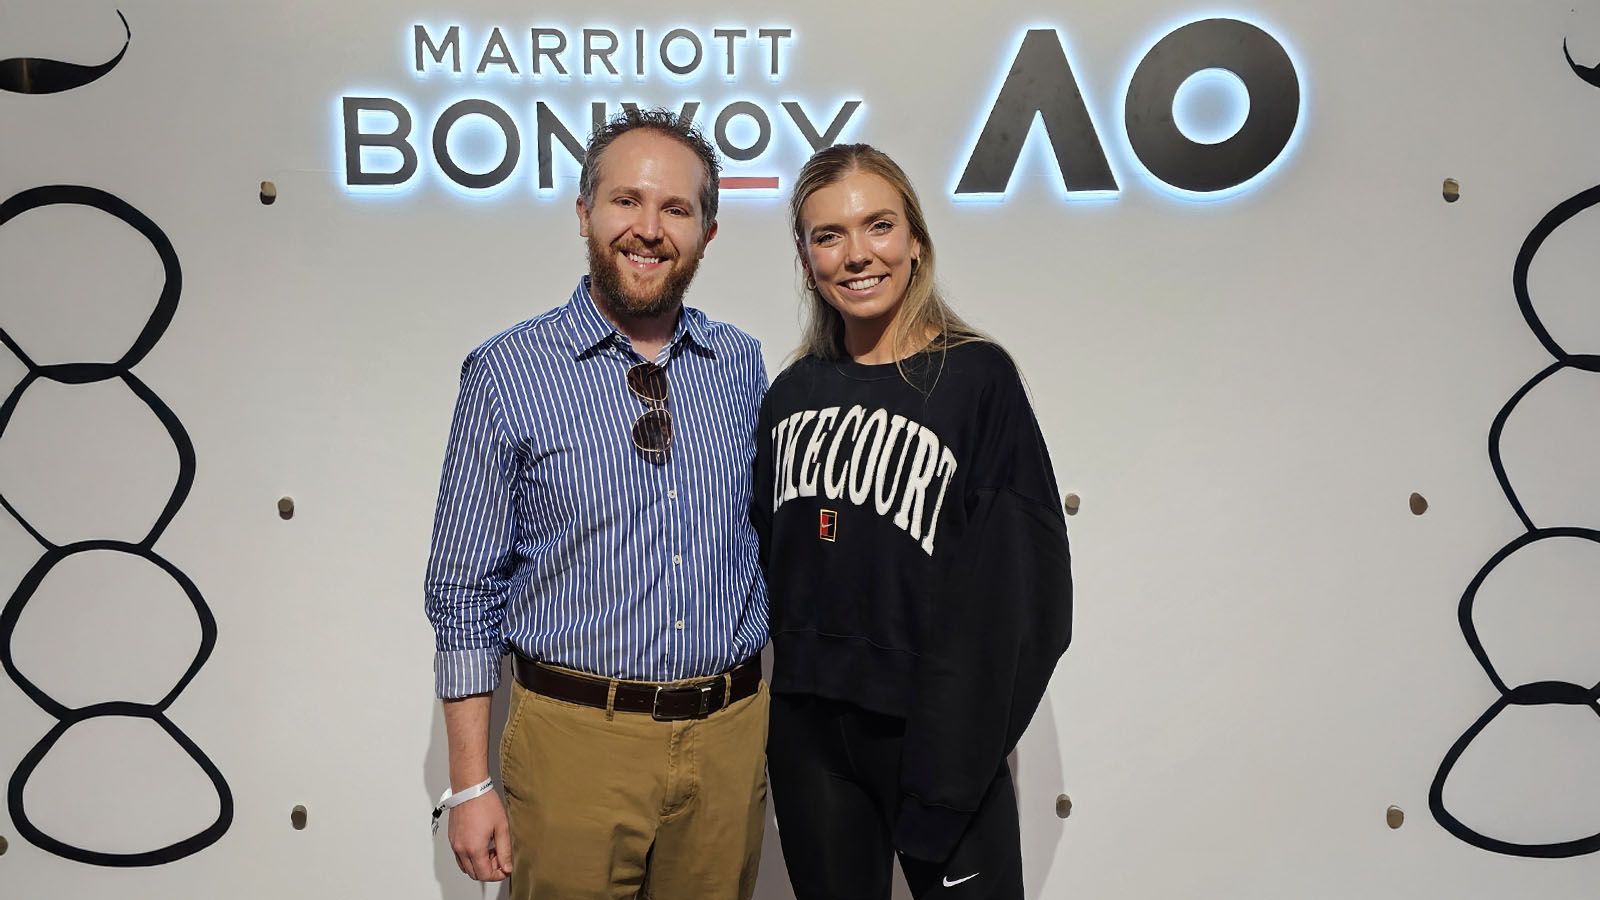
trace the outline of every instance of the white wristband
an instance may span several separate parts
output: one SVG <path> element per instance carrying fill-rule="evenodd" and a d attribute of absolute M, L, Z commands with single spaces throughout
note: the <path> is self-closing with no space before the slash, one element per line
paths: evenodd
<path fill-rule="evenodd" d="M 493 784 L 491 779 L 486 779 L 478 784 L 458 792 L 452 793 L 448 788 L 442 793 L 438 802 L 432 812 L 432 833 L 436 834 L 440 818 L 444 811 L 493 791 Z"/>

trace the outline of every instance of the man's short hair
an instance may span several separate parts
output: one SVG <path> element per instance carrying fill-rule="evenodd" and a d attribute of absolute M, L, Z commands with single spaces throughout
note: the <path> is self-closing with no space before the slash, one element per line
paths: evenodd
<path fill-rule="evenodd" d="M 704 183 L 699 200 L 704 229 L 708 230 L 716 220 L 718 208 L 720 163 L 716 150 L 692 121 L 664 108 L 643 109 L 624 107 L 623 111 L 613 115 L 590 135 L 580 175 L 580 196 L 587 210 L 594 210 L 595 192 L 599 178 L 598 168 L 605 150 L 620 136 L 636 129 L 647 129 L 671 138 L 692 151 L 701 161 L 704 171 Z"/>

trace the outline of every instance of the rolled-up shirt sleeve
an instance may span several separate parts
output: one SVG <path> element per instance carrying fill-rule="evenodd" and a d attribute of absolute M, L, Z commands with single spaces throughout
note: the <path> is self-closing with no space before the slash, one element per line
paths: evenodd
<path fill-rule="evenodd" d="M 515 509 L 518 480 L 517 450 L 509 437 L 504 410 L 491 370 L 479 354 L 465 360 L 443 468 L 425 580 L 426 612 L 436 634 L 435 675 L 436 695 L 444 700 L 493 691 L 498 684 L 503 647 L 502 624 L 515 561 Z"/>

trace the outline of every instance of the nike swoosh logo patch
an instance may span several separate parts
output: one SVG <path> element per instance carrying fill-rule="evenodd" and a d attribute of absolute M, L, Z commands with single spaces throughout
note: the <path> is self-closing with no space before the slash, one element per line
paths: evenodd
<path fill-rule="evenodd" d="M 977 877 L 979 873 L 975 872 L 970 875 L 958 879 L 952 880 L 947 876 L 943 877 L 942 886 L 947 888 L 956 886 Z"/>

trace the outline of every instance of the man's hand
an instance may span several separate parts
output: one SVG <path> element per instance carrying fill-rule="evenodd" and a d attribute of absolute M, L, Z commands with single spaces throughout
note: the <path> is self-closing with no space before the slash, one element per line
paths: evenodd
<path fill-rule="evenodd" d="M 507 817 L 499 794 L 490 792 L 449 809 L 448 838 L 460 870 L 479 881 L 496 882 L 504 880 L 512 871 L 512 848 Z M 446 725 L 451 787 L 457 791 L 484 781 L 488 776 L 487 757 L 490 704 L 490 695 L 486 693 L 444 701 L 443 710 Z"/>
<path fill-rule="evenodd" d="M 504 880 L 512 871 L 511 847 L 508 820 L 498 793 L 491 792 L 449 809 L 448 838 L 460 870 L 480 882 L 496 882 Z"/>

